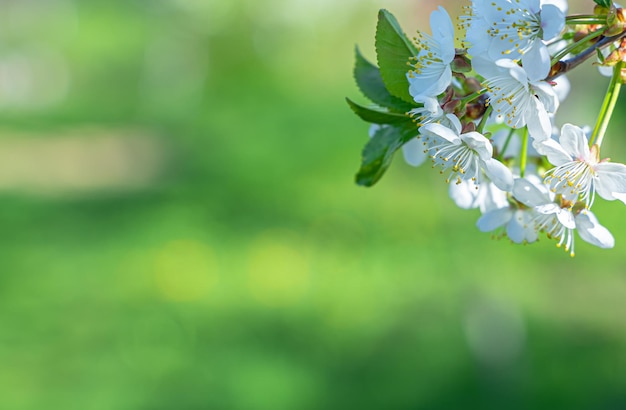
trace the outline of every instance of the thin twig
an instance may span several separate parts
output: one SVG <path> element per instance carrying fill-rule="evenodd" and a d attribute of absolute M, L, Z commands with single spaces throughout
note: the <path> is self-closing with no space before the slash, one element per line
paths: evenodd
<path fill-rule="evenodd" d="M 550 75 L 546 79 L 546 81 L 550 81 L 567 72 L 573 69 L 584 62 L 591 57 L 595 55 L 597 49 L 601 49 L 606 47 L 616 41 L 626 37 L 626 30 L 617 35 L 609 37 L 602 37 L 592 46 L 569 60 L 562 60 L 553 65 Z"/>

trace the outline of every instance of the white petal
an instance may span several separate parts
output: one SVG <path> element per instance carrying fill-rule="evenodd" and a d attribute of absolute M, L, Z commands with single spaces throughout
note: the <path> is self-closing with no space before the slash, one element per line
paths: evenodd
<path fill-rule="evenodd" d="M 437 10 L 433 11 L 430 16 L 430 22 L 431 30 L 433 38 L 438 40 L 442 37 L 454 37 L 454 27 L 450 17 L 446 10 L 443 7 L 439 6 Z"/>
<path fill-rule="evenodd" d="M 477 224 L 478 229 L 484 232 L 488 232 L 492 231 L 497 228 L 506 224 L 510 221 L 513 216 L 513 213 L 510 208 L 506 207 L 507 208 L 503 208 L 490 211 L 484 214 L 478 219 Z"/>
<path fill-rule="evenodd" d="M 481 181 L 479 185 L 479 194 L 477 200 L 481 213 L 483 213 L 496 209 L 508 207 L 507 193 L 495 186 L 494 182 Z"/>
<path fill-rule="evenodd" d="M 595 169 L 597 174 L 596 189 L 599 195 L 606 200 L 611 200 L 618 199 L 625 203 L 626 203 L 623 199 L 626 194 L 626 165 L 617 163 L 604 162 L 596 165 Z"/>
<path fill-rule="evenodd" d="M 477 132 L 473 131 L 461 135 L 460 137 L 467 146 L 477 153 L 480 159 L 484 161 L 490 159 L 493 154 L 493 148 L 489 140 L 484 136 Z"/>
<path fill-rule="evenodd" d="M 423 108 L 434 115 L 440 115 L 443 111 L 439 103 L 436 98 L 431 97 L 422 95 L 414 97 L 415 102 L 423 104 Z"/>
<path fill-rule="evenodd" d="M 555 113 L 558 108 L 559 104 L 559 99 L 556 88 L 544 81 L 537 81 L 532 83 L 533 90 L 535 95 L 543 105 L 545 110 L 549 113 Z"/>
<path fill-rule="evenodd" d="M 550 69 L 550 55 L 546 46 L 540 39 L 535 39 L 532 43 L 531 47 L 522 57 L 522 61 L 523 67 L 527 74 L 528 78 L 531 82 L 542 80 L 546 78 Z"/>
<path fill-rule="evenodd" d="M 432 37 L 438 41 L 440 46 L 441 58 L 445 64 L 449 64 L 453 59 L 455 54 L 454 39 L 454 27 L 449 15 L 445 9 L 440 6 L 437 10 L 433 11 L 430 16 L 430 21 Z"/>
<path fill-rule="evenodd" d="M 601 248 L 614 248 L 614 239 L 611 233 L 606 228 L 599 224 L 598 220 L 592 212 L 588 211 L 587 212 L 583 212 L 576 216 L 576 224 L 580 237 L 587 242 Z"/>
<path fill-rule="evenodd" d="M 429 123 L 419 128 L 420 134 L 424 134 L 436 138 L 442 138 L 451 143 L 456 144 L 461 144 L 461 139 L 455 132 L 449 128 L 441 124 L 435 123 Z"/>
<path fill-rule="evenodd" d="M 479 192 L 476 188 L 476 186 L 473 181 L 469 180 L 462 180 L 460 184 L 452 183 L 449 188 L 449 194 L 450 196 L 457 206 L 463 209 L 472 209 L 478 207 L 477 197 Z"/>
<path fill-rule="evenodd" d="M 550 202 L 549 197 L 529 181 L 523 178 L 518 178 L 514 180 L 512 192 L 514 197 L 523 204 L 529 207 L 536 207 Z"/>
<path fill-rule="evenodd" d="M 613 75 L 613 69 L 612 67 L 604 66 L 600 66 L 602 65 L 598 66 L 598 70 L 602 76 L 608 77 L 612 77 Z"/>
<path fill-rule="evenodd" d="M 572 161 L 571 157 L 563 148 L 559 143 L 552 139 L 548 139 L 543 141 L 534 141 L 532 145 L 536 149 L 539 154 L 547 156 L 550 163 L 555 166 L 559 166 Z"/>
<path fill-rule="evenodd" d="M 541 214 L 548 215 L 556 215 L 560 210 L 561 209 L 557 204 L 553 203 L 544 203 L 544 204 L 534 207 L 535 211 Z"/>
<path fill-rule="evenodd" d="M 565 25 L 565 15 L 562 10 L 558 7 L 553 5 L 543 5 L 541 12 L 541 26 L 543 30 L 543 40 L 549 40 L 559 35 L 563 29 Z"/>
<path fill-rule="evenodd" d="M 498 66 L 492 61 L 481 56 L 476 56 L 472 61 L 472 66 L 475 71 L 479 74 L 485 78 L 490 78 L 497 77 L 502 75 L 502 69 Z"/>
<path fill-rule="evenodd" d="M 449 122 L 450 127 L 454 132 L 455 130 L 457 135 L 461 133 L 462 129 L 462 125 L 459 119 L 453 114 L 447 114 L 446 116 Z"/>
<path fill-rule="evenodd" d="M 562 75 L 558 77 L 558 78 L 554 80 L 555 84 L 553 88 L 554 92 L 556 93 L 557 97 L 560 102 L 564 101 L 569 94 L 571 87 L 571 83 L 566 75 Z M 545 101 L 543 105 L 546 105 Z"/>
<path fill-rule="evenodd" d="M 507 167 L 499 161 L 493 158 L 491 158 L 486 161 L 483 161 L 484 170 L 487 175 L 498 188 L 504 191 L 508 192 L 512 190 L 514 185 L 513 176 L 509 168 Z"/>
<path fill-rule="evenodd" d="M 450 66 L 446 66 L 440 76 L 437 80 L 431 87 L 427 89 L 426 94 L 432 96 L 437 96 L 445 91 L 447 87 L 451 84 L 452 78 L 452 71 Z"/>
<path fill-rule="evenodd" d="M 560 11 L 565 15 L 567 14 L 568 10 L 568 4 L 567 0 L 542 0 L 541 2 L 542 6 L 547 5 L 553 5 L 559 8 Z"/>
<path fill-rule="evenodd" d="M 424 144 L 416 138 L 413 138 L 402 146 L 402 150 L 405 161 L 410 165 L 416 167 L 420 165 L 424 162 L 428 155 L 424 151 Z"/>
<path fill-rule="evenodd" d="M 368 134 L 370 138 L 374 137 L 374 136 L 379 130 L 383 128 L 383 125 L 377 124 L 371 124 L 368 131 Z"/>
<path fill-rule="evenodd" d="M 571 124 L 564 124 L 561 131 L 561 136 L 559 137 L 559 141 L 565 152 L 567 152 L 574 159 L 587 160 L 590 156 L 590 152 L 587 138 L 584 132 L 581 128 Z"/>
<path fill-rule="evenodd" d="M 619 200 L 625 204 L 626 204 L 626 194 L 618 193 L 614 193 L 612 194 L 614 198 Z"/>
<path fill-rule="evenodd" d="M 500 66 L 504 65 L 504 61 L 505 62 L 512 65 L 508 68 L 510 76 L 521 84 L 525 86 L 525 89 L 527 89 L 528 79 L 528 75 L 525 69 L 514 63 L 510 60 L 499 60 L 498 62 Z"/>
<path fill-rule="evenodd" d="M 530 211 L 517 210 L 507 225 L 507 235 L 514 243 L 522 243 L 525 241 L 529 243 L 536 241 L 538 237 L 538 233 L 531 221 L 531 216 Z"/>
<path fill-rule="evenodd" d="M 572 212 L 566 209 L 560 209 L 556 212 L 559 222 L 567 228 L 570 229 L 574 229 L 576 226 L 575 218 Z"/>
<path fill-rule="evenodd" d="M 528 7 L 533 14 L 538 14 L 541 9 L 540 2 L 540 0 L 527 0 Z"/>
<path fill-rule="evenodd" d="M 543 104 L 536 98 L 532 98 L 533 109 L 530 112 L 531 116 L 528 120 L 526 124 L 528 128 L 529 134 L 535 141 L 542 141 L 548 139 L 551 134 L 551 120 Z"/>

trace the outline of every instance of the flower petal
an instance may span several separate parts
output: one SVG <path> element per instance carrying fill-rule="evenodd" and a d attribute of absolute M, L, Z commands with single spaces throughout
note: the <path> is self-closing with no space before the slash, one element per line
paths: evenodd
<path fill-rule="evenodd" d="M 493 148 L 489 140 L 483 135 L 477 132 L 473 131 L 460 135 L 460 137 L 465 144 L 470 148 L 477 153 L 480 159 L 484 161 L 490 159 L 493 154 Z"/>
<path fill-rule="evenodd" d="M 507 235 L 514 243 L 522 243 L 524 242 L 531 243 L 536 241 L 538 237 L 537 231 L 531 221 L 532 216 L 530 211 L 517 210 L 507 225 Z"/>
<path fill-rule="evenodd" d="M 548 75 L 550 68 L 550 55 L 546 46 L 541 40 L 537 38 L 533 41 L 530 49 L 522 55 L 522 61 L 523 67 L 527 74 L 529 80 L 533 82 L 545 79 Z"/>
<path fill-rule="evenodd" d="M 531 117 L 526 122 L 530 136 L 537 141 L 542 141 L 548 139 L 550 136 L 552 127 L 550 117 L 541 101 L 536 98 L 532 98 L 531 103 L 535 106 L 529 112 Z"/>
<path fill-rule="evenodd" d="M 508 223 L 513 216 L 513 212 L 510 208 L 506 207 L 490 211 L 482 215 L 478 220 L 476 225 L 480 231 L 485 232 L 489 232 Z"/>
<path fill-rule="evenodd" d="M 577 227 L 576 226 L 575 218 L 572 212 L 566 209 L 559 208 L 556 213 L 558 219 L 560 223 L 564 226 L 569 229 L 573 229 Z"/>
<path fill-rule="evenodd" d="M 489 158 L 489 159 L 483 162 L 484 170 L 487 175 L 492 181 L 496 187 L 504 191 L 508 192 L 512 190 L 514 185 L 513 176 L 509 168 L 507 167 L 499 161 L 493 158 Z"/>
<path fill-rule="evenodd" d="M 594 166 L 597 174 L 596 185 L 596 192 L 603 198 L 607 200 L 611 200 L 618 199 L 625 203 L 626 203 L 623 199 L 626 194 L 626 165 L 617 163 L 604 162 Z"/>
<path fill-rule="evenodd" d="M 512 192 L 514 197 L 523 204 L 529 207 L 536 207 L 550 202 L 550 198 L 532 183 L 526 179 L 522 178 L 518 178 L 514 180 Z"/>
<path fill-rule="evenodd" d="M 559 141 L 565 152 L 567 152 L 574 159 L 585 161 L 590 158 L 590 151 L 587 138 L 584 132 L 581 128 L 571 124 L 564 124 L 561 130 L 561 134 L 559 138 Z"/>
<path fill-rule="evenodd" d="M 541 25 L 543 32 L 543 40 L 549 40 L 559 35 L 563 29 L 565 25 L 565 15 L 563 11 L 558 7 L 554 5 L 547 4 L 543 6 L 541 12 Z"/>
<path fill-rule="evenodd" d="M 455 203 L 459 207 L 463 209 L 472 209 L 478 207 L 478 198 L 479 190 L 476 189 L 476 185 L 473 181 L 469 180 L 463 180 L 458 184 L 454 183 L 450 185 L 449 190 L 449 194 L 451 198 Z"/>
<path fill-rule="evenodd" d="M 455 54 L 454 39 L 454 27 L 450 17 L 446 10 L 443 7 L 439 6 L 439 8 L 431 13 L 430 18 L 430 22 L 432 37 L 438 41 L 440 46 L 441 58 L 445 64 L 449 64 L 453 59 Z"/>
<path fill-rule="evenodd" d="M 576 216 L 576 224 L 580 237 L 587 242 L 601 248 L 614 248 L 614 239 L 611 233 L 604 227 L 600 224 L 595 216 L 592 212 L 588 211 L 586 212 L 582 212 Z"/>
<path fill-rule="evenodd" d="M 461 139 L 454 131 L 447 127 L 441 124 L 435 123 L 431 123 L 423 126 L 419 128 L 420 135 L 421 134 L 436 138 L 442 138 L 451 143 L 457 145 L 461 143 Z"/>
<path fill-rule="evenodd" d="M 536 149 L 539 154 L 547 156 L 550 163 L 555 166 L 559 166 L 572 161 L 571 157 L 563 148 L 559 143 L 552 139 L 549 139 L 541 141 L 534 141 L 532 145 Z"/>
<path fill-rule="evenodd" d="M 402 150 L 405 161 L 410 165 L 416 167 L 420 165 L 424 162 L 427 157 L 427 154 L 424 149 L 424 144 L 416 138 L 413 138 L 402 146 Z"/>

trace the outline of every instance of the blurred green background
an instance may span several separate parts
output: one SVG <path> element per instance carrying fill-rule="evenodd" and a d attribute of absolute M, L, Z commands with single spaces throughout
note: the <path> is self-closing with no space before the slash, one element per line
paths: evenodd
<path fill-rule="evenodd" d="M 368 128 L 345 105 L 345 95 L 363 101 L 351 78 L 354 43 L 372 60 L 377 9 L 389 8 L 409 33 L 422 27 L 439 1 L 331 0 L 6 0 L 0 8 L 0 409 L 226 409 L 230 410 L 387 409 L 626 409 L 626 221 L 622 204 L 597 201 L 593 210 L 616 237 L 615 250 L 599 250 L 577 239 L 575 260 L 545 238 L 531 246 L 515 246 L 479 232 L 474 226 L 479 213 L 455 208 L 439 173 L 426 166 L 414 170 L 398 160 L 378 186 L 367 190 L 352 183 Z M 593 124 L 607 83 L 589 63 L 571 76 L 574 91 L 561 109 L 558 123 Z M 622 102 L 608 134 L 603 155 L 626 163 Z M 570 5 L 574 11 L 590 9 L 591 0 Z M 460 2 L 446 2 L 451 13 L 460 13 Z"/>

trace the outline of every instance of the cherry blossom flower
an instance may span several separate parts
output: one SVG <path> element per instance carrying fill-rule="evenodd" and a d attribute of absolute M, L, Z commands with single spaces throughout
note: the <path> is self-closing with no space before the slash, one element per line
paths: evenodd
<path fill-rule="evenodd" d="M 532 64 L 521 66 L 508 59 L 502 59 L 495 62 L 479 57 L 473 59 L 474 70 L 486 79 L 483 84 L 489 91 L 489 102 L 493 107 L 495 114 L 503 119 L 506 124 L 513 128 L 519 128 L 527 126 L 531 137 L 537 140 L 543 140 L 549 138 L 552 126 L 549 114 L 556 112 L 559 102 L 557 95 L 550 84 L 542 80 L 547 74 L 548 66 L 542 68 Z"/>
<path fill-rule="evenodd" d="M 440 94 L 450 85 L 452 78 L 452 71 L 450 65 L 455 56 L 454 37 L 454 29 L 451 19 L 443 7 L 439 8 L 431 13 L 430 21 L 432 36 L 418 32 L 415 41 L 419 51 L 417 56 L 413 57 L 409 64 L 414 68 L 407 73 L 410 94 L 415 98 L 426 97 L 434 97 Z"/>
<path fill-rule="evenodd" d="M 600 160 L 598 146 L 589 147 L 587 138 L 583 129 L 571 124 L 565 124 L 562 128 L 559 142 L 552 139 L 541 141 L 536 141 L 532 144 L 540 153 L 547 156 L 549 162 L 555 166 L 546 173 L 545 181 L 554 193 L 562 195 L 565 200 L 575 202 L 580 198 L 588 208 L 592 206 L 596 192 L 603 198 L 607 200 L 619 199 L 626 204 L 626 165 L 618 163 L 609 162 L 608 159 Z"/>
<path fill-rule="evenodd" d="M 442 173 L 449 170 L 446 182 L 455 180 L 458 185 L 464 180 L 471 180 L 475 185 L 479 183 L 483 171 L 497 187 L 507 192 L 512 188 L 513 180 L 511 172 L 505 165 L 493 158 L 493 148 L 488 139 L 478 132 L 473 131 L 461 134 L 461 125 L 459 121 L 450 128 L 442 124 L 434 123 L 427 124 L 419 128 L 420 136 L 426 146 L 435 166 L 442 166 Z"/>
<path fill-rule="evenodd" d="M 575 255 L 574 240 L 574 230 L 577 230 L 580 236 L 584 241 L 601 248 L 612 248 L 614 244 L 614 239 L 610 232 L 600 224 L 594 214 L 583 206 L 576 205 L 572 206 L 566 201 L 554 202 L 554 195 L 539 188 L 528 180 L 519 178 L 515 180 L 512 192 L 515 199 L 533 210 L 535 215 L 532 219 L 535 229 L 546 233 L 549 238 L 554 238 L 558 240 L 557 247 L 564 246 L 565 251 L 570 252 L 571 257 Z"/>
<path fill-rule="evenodd" d="M 513 243 L 531 243 L 536 241 L 538 237 L 538 232 L 533 221 L 536 215 L 534 209 L 521 205 L 517 202 L 507 200 L 503 205 L 489 210 L 482 215 L 477 222 L 477 227 L 483 232 L 489 232 L 494 231 L 501 236 L 505 234 Z M 541 181 L 538 176 L 531 174 L 524 180 L 533 181 L 531 182 L 541 193 Z M 518 180 L 519 178 L 514 181 L 514 190 Z M 547 194 L 547 187 L 544 192 Z"/>
<path fill-rule="evenodd" d="M 508 58 L 516 60 L 527 54 L 544 63 L 549 63 L 550 57 L 543 40 L 550 40 L 558 36 L 565 26 L 565 11 L 555 5 L 539 0 L 474 0 L 468 10 L 470 15 L 462 17 L 462 27 L 467 30 L 467 40 L 471 45 L 468 51 L 472 56 L 485 56 L 494 61 L 501 58 Z"/>
<path fill-rule="evenodd" d="M 482 213 L 508 206 L 507 193 L 499 188 L 483 173 L 477 184 L 470 180 L 463 180 L 458 184 L 450 184 L 449 191 L 450 196 L 457 206 L 463 209 L 470 209 L 479 208 Z"/>

